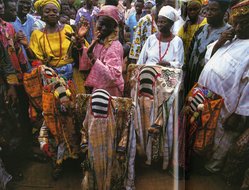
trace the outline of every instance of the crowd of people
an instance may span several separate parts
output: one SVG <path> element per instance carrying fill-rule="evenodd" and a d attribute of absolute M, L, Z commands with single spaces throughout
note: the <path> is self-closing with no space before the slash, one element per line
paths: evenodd
<path fill-rule="evenodd" d="M 83 173 L 82 189 L 135 189 L 135 159 L 141 159 L 143 164 L 149 166 L 159 163 L 160 169 L 166 170 L 177 179 L 188 179 L 193 171 L 203 175 L 220 174 L 229 185 L 235 185 L 243 189 L 249 189 L 249 122 L 248 118 L 249 114 L 249 0 L 178 0 L 141 0 L 129 1 L 107 0 L 103 3 L 96 0 L 0 0 L 0 157 L 0 189 L 5 189 L 11 180 L 20 180 L 24 177 L 20 169 L 20 160 L 33 159 L 40 162 L 52 161 L 52 177 L 58 181 L 62 173 L 64 160 L 80 160 Z M 33 150 L 38 144 L 40 152 Z"/>

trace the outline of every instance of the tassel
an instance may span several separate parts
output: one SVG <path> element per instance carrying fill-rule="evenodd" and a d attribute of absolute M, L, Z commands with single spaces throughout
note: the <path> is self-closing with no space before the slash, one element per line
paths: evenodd
<path fill-rule="evenodd" d="M 69 98 L 71 95 L 71 93 L 69 89 L 66 90 L 66 94 Z"/>
<path fill-rule="evenodd" d="M 59 95 L 58 91 L 54 91 L 54 95 L 56 98 L 57 100 L 59 96 Z"/>

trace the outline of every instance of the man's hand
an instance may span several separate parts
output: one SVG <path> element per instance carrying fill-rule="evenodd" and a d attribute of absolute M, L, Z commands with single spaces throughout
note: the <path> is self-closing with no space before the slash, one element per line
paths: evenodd
<path fill-rule="evenodd" d="M 90 26 L 87 20 L 85 19 L 81 19 L 80 25 L 77 29 L 77 32 L 75 33 L 70 33 L 66 32 L 66 37 L 73 45 L 74 46 L 79 49 L 81 48 L 84 43 L 84 38 L 86 34 L 89 30 Z"/>
<path fill-rule="evenodd" d="M 85 36 L 89 30 L 90 26 L 88 21 L 83 17 L 81 17 L 80 20 L 80 25 L 77 31 L 78 36 L 82 38 L 82 37 L 86 37 Z"/>
<path fill-rule="evenodd" d="M 88 49 L 87 54 L 92 63 L 93 65 L 96 59 L 93 54 L 93 50 L 97 43 L 99 42 L 100 38 L 101 35 L 99 31 L 97 31 L 97 32 L 94 39 L 91 44 L 89 48 Z"/>
<path fill-rule="evenodd" d="M 220 47 L 224 45 L 226 41 L 232 41 L 233 37 L 234 39 L 235 33 L 235 32 L 233 28 L 229 28 L 229 29 L 223 32 L 220 37 L 217 43 Z"/>
<path fill-rule="evenodd" d="M 213 48 L 211 56 L 212 55 L 214 55 L 214 53 L 228 41 L 232 41 L 233 37 L 234 39 L 235 33 L 235 32 L 233 28 L 229 28 L 229 29 L 223 32 L 220 37 L 216 44 L 215 44 Z"/>

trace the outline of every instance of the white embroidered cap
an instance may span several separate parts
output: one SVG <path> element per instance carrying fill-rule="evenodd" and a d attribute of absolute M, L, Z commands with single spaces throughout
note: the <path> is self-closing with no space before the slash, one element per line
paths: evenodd
<path fill-rule="evenodd" d="M 174 22 L 175 22 L 179 19 L 179 15 L 177 11 L 177 9 L 176 11 L 173 7 L 169 6 L 163 6 L 160 10 L 158 16 L 163 16 Z"/>

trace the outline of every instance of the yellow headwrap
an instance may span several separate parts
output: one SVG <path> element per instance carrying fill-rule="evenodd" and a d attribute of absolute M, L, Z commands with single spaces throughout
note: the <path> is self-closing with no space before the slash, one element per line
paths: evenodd
<path fill-rule="evenodd" d="M 232 7 L 231 12 L 231 16 L 233 17 L 237 16 L 241 16 L 249 14 L 249 0 L 244 0 Z"/>
<path fill-rule="evenodd" d="M 40 12 L 43 7 L 48 4 L 54 4 L 60 11 L 61 7 L 60 4 L 58 0 L 37 0 L 34 5 L 35 10 L 38 12 Z"/>
<path fill-rule="evenodd" d="M 188 0 L 187 6 L 191 5 L 193 3 L 197 3 L 201 5 L 202 5 L 202 0 L 190 0 L 189 2 Z"/>

